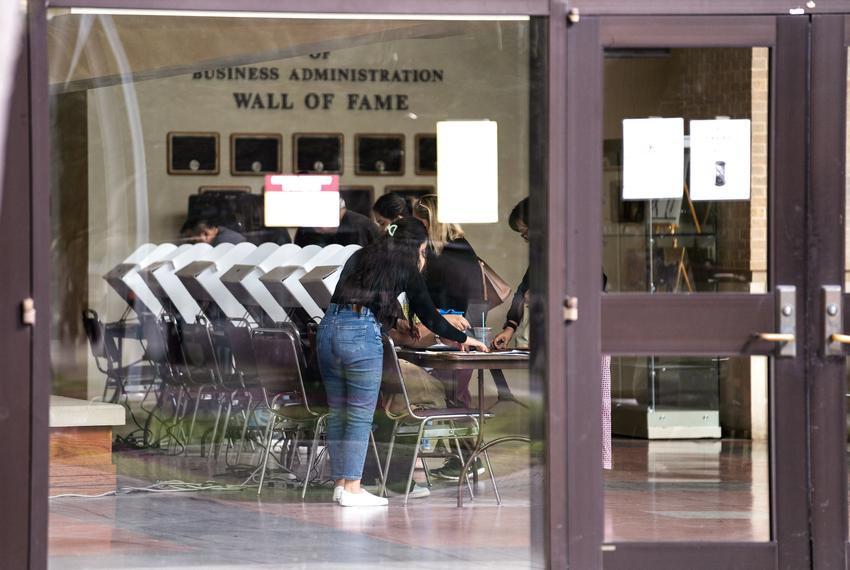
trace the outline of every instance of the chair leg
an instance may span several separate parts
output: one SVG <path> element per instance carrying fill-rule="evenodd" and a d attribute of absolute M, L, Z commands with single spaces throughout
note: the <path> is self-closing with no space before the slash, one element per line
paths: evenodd
<path fill-rule="evenodd" d="M 371 444 L 372 449 L 374 453 L 377 466 L 379 473 L 379 478 L 383 481 L 384 479 L 383 474 L 383 470 L 382 468 L 378 450 L 374 436 L 374 432 L 370 430 L 369 436 Z"/>
<path fill-rule="evenodd" d="M 212 434 L 209 443 L 208 460 L 212 461 L 214 453 L 216 442 L 218 435 L 218 431 L 219 423 L 221 418 L 221 414 L 223 407 L 223 403 L 219 394 L 218 401 L 218 405 L 213 427 Z"/>
<path fill-rule="evenodd" d="M 453 439 L 457 450 L 461 465 L 464 465 L 465 463 L 460 443 L 458 439 Z M 470 494 L 470 499 L 474 499 L 474 494 L 471 482 L 469 481 L 469 477 L 466 477 L 464 473 L 459 474 L 465 477 L 467 486 Z M 474 464 L 473 467 L 474 470 Z"/>
<path fill-rule="evenodd" d="M 431 477 L 430 470 L 424 458 L 421 458 L 424 472 L 425 473 L 427 488 L 428 486 L 429 489 L 433 487 Z"/>
<path fill-rule="evenodd" d="M 212 442 L 215 447 L 215 458 L 217 461 L 220 456 L 222 446 L 227 438 L 227 434 L 233 407 L 233 400 L 235 396 L 235 392 L 228 394 L 227 404 L 225 405 L 226 410 L 219 441 L 214 441 Z"/>
<path fill-rule="evenodd" d="M 274 414 L 270 414 L 269 420 L 266 431 L 265 448 L 263 454 L 261 473 L 257 494 L 260 495 L 263 487 L 267 468 L 268 459 L 270 454 L 275 422 L 276 422 L 276 418 Z"/>
<path fill-rule="evenodd" d="M 170 454 L 172 447 L 177 441 L 177 436 L 175 431 L 179 424 L 180 420 L 181 409 L 183 405 L 184 398 L 186 394 L 182 387 L 178 392 L 178 396 L 174 404 L 174 412 L 172 417 L 173 425 L 167 432 L 170 437 L 167 449 Z"/>
<path fill-rule="evenodd" d="M 403 504 L 403 506 L 407 506 L 411 484 L 415 470 L 416 465 L 416 461 L 419 455 L 419 450 L 423 433 L 424 431 L 425 421 L 420 426 L 415 442 L 414 453 L 411 464 L 408 478 L 406 482 L 405 493 Z"/>
<path fill-rule="evenodd" d="M 243 420 L 243 425 L 240 436 L 235 463 L 238 466 L 244 446 L 249 422 L 251 415 L 250 411 L 252 410 L 253 400 L 250 392 L 246 392 L 247 400 L 245 409 L 242 410 Z"/>
<path fill-rule="evenodd" d="M 318 443 L 326 416 L 321 416 L 316 423 L 310 453 L 308 458 L 307 469 L 304 479 L 302 491 L 302 501 L 306 496 L 306 491 L 309 484 L 313 466 L 316 458 Z"/>
<path fill-rule="evenodd" d="M 484 450 L 482 454 L 488 471 L 489 471 L 492 483 L 495 496 L 496 497 L 497 505 L 501 505 L 501 499 L 495 474 L 492 468 L 490 460 L 488 451 Z"/>
<path fill-rule="evenodd" d="M 290 446 L 289 451 L 289 457 L 287 463 L 287 468 L 291 471 L 293 467 L 294 461 L 298 453 L 298 449 L 301 437 L 303 431 L 300 425 L 296 429 L 295 434 Z"/>
<path fill-rule="evenodd" d="M 145 433 L 147 438 L 146 443 L 149 447 L 155 443 L 159 446 L 163 419 L 162 417 L 170 388 L 168 385 L 163 385 L 158 394 L 154 406 L 148 416 L 145 423 Z"/>
<path fill-rule="evenodd" d="M 190 443 L 194 432 L 197 417 L 199 408 L 200 402 L 205 391 L 206 386 L 200 386 L 196 395 L 193 413 L 187 438 L 187 444 Z"/>
<path fill-rule="evenodd" d="M 379 496 L 386 496 L 386 483 L 388 476 L 391 461 L 399 423 L 397 420 L 394 424 L 390 442 L 389 444 L 385 466 L 382 471 L 382 478 Z"/>

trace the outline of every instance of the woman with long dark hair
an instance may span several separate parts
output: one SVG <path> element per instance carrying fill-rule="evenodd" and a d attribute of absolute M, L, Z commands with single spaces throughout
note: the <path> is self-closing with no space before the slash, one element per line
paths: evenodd
<path fill-rule="evenodd" d="M 401 195 L 394 192 L 390 192 L 379 197 L 375 202 L 372 208 L 372 214 L 374 220 L 383 231 L 387 226 L 397 219 L 411 215 L 411 207 L 409 202 Z"/>
<path fill-rule="evenodd" d="M 399 319 L 411 322 L 414 315 L 429 329 L 445 340 L 486 352 L 487 347 L 454 327 L 439 314 L 429 296 L 421 272 L 424 267 L 428 237 L 423 225 L 415 218 L 401 218 L 388 226 L 386 233 L 382 238 L 355 253 L 346 264 L 317 335 L 319 369 L 327 392 L 329 409 L 328 438 L 332 476 L 335 480 L 334 497 L 342 506 L 384 506 L 388 500 L 368 493 L 360 485 L 367 447 L 382 376 L 383 349 L 380 335 L 394 327 Z M 407 295 L 409 309 L 407 315 L 403 314 L 397 297 L 403 292 Z"/>

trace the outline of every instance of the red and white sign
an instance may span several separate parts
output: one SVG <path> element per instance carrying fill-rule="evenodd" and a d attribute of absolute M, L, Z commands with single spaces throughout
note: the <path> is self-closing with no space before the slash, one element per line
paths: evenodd
<path fill-rule="evenodd" d="M 266 176 L 264 195 L 264 218 L 266 227 L 339 227 L 339 175 L 298 175 L 276 174 Z"/>

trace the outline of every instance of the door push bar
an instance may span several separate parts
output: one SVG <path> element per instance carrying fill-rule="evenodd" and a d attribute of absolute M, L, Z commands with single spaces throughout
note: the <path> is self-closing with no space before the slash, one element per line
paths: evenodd
<path fill-rule="evenodd" d="M 776 321 L 779 326 L 778 332 L 764 333 L 759 333 L 755 335 L 759 340 L 778 344 L 775 353 L 776 357 L 792 358 L 796 357 L 796 286 L 778 285 L 776 289 Z"/>

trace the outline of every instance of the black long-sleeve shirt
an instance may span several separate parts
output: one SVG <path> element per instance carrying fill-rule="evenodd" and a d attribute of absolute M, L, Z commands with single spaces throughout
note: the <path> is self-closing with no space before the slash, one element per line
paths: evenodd
<path fill-rule="evenodd" d="M 523 317 L 525 300 L 525 296 L 529 288 L 529 270 L 527 269 L 520 284 L 517 289 L 512 299 L 511 305 L 506 317 L 506 322 L 502 328 L 511 327 L 516 330 Z M 603 272 L 602 276 L 603 280 L 603 293 L 607 288 L 607 275 Z"/>
<path fill-rule="evenodd" d="M 436 306 L 441 309 L 458 311 L 466 313 L 470 303 L 480 302 L 484 298 L 482 272 L 476 253 L 465 238 L 459 238 L 447 243 L 439 255 L 429 248 L 424 274 L 426 285 L 431 298 Z"/>
<path fill-rule="evenodd" d="M 510 326 L 516 329 L 521 321 L 524 311 L 525 295 L 529 287 L 529 270 L 527 269 L 520 284 L 517 289 L 512 299 L 511 305 L 506 317 L 506 321 L 503 328 Z"/>
<path fill-rule="evenodd" d="M 370 309 L 386 332 L 395 325 L 396 319 L 401 316 L 400 311 L 396 311 L 391 314 L 383 314 L 378 302 L 379 293 L 386 293 L 389 298 L 397 298 L 401 292 L 405 292 L 411 309 L 424 325 L 439 336 L 461 343 L 466 341 L 466 335 L 453 326 L 439 313 L 429 295 L 424 279 L 420 273 L 414 273 L 408 278 L 406 283 L 400 283 L 396 290 L 381 292 L 359 286 L 357 282 L 357 274 L 360 268 L 362 249 L 352 255 L 345 265 L 331 300 L 332 303 L 343 305 L 347 304 L 364 306 Z"/>

